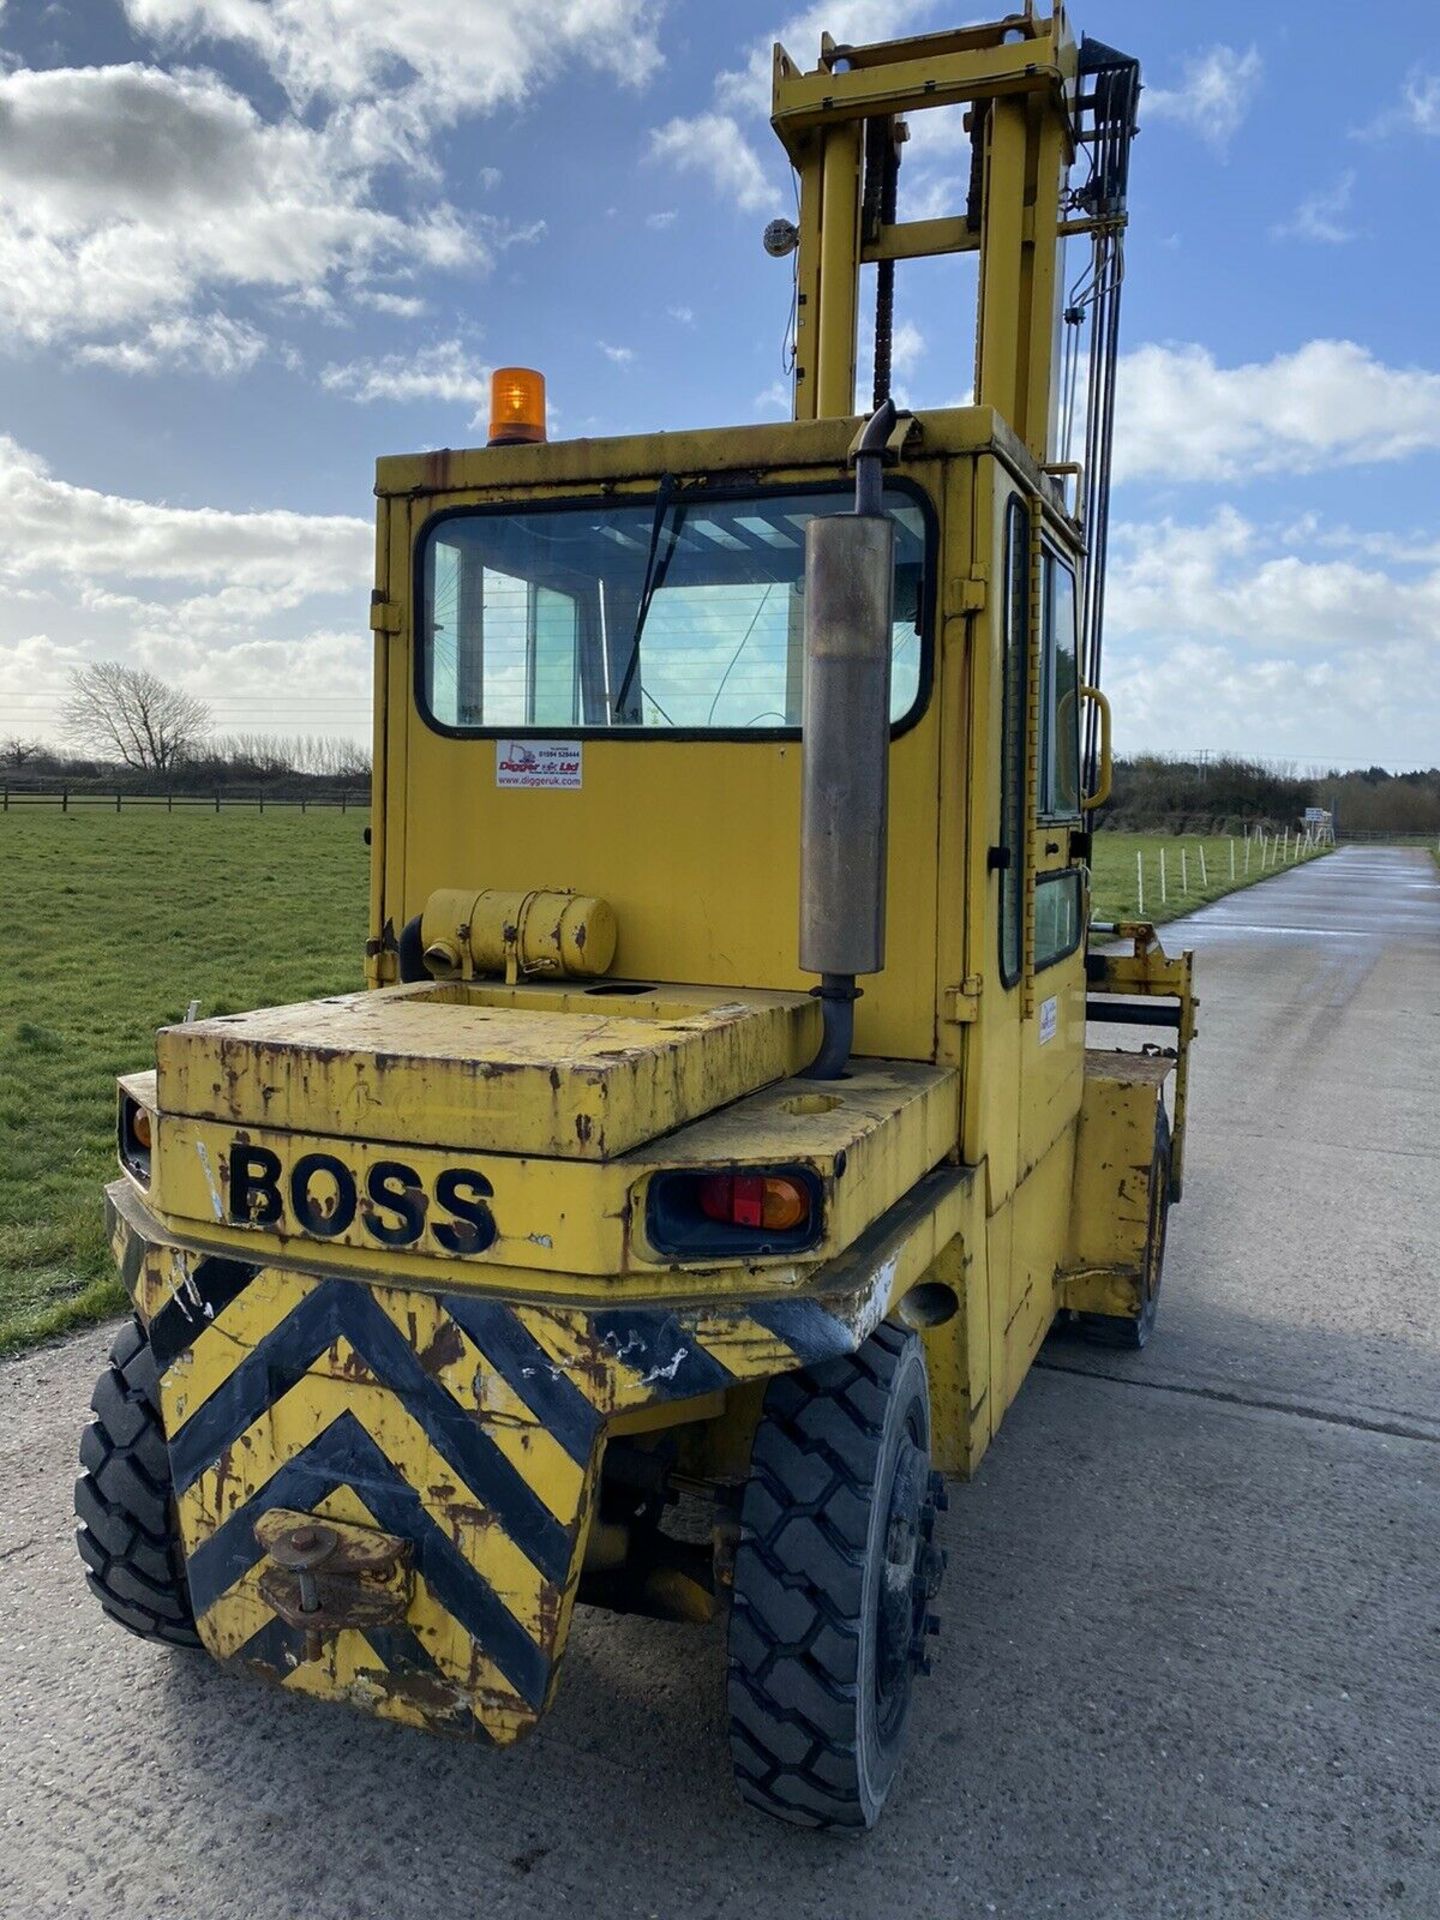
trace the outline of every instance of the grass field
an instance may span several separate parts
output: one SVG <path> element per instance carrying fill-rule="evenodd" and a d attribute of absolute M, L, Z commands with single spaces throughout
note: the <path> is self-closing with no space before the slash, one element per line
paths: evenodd
<path fill-rule="evenodd" d="M 1094 913 L 1097 919 L 1137 918 L 1137 853 L 1143 856 L 1145 881 L 1144 918 L 1158 923 L 1172 919 L 1244 885 L 1253 884 L 1281 868 L 1260 869 L 1260 844 L 1252 845 L 1249 872 L 1245 871 L 1245 847 L 1242 838 L 1234 841 L 1236 880 L 1230 878 L 1231 841 L 1225 836 L 1170 836 L 1099 832 L 1093 840 Z M 1161 901 L 1159 855 L 1163 847 L 1166 860 L 1167 900 Z"/>
<path fill-rule="evenodd" d="M 0 816 L 0 873 L 4 876 L 3 998 L 0 1002 L 0 1352 L 124 1306 L 102 1230 L 100 1187 L 113 1176 L 114 1075 L 152 1066 L 154 1028 L 180 1019 L 193 998 L 207 1015 L 360 986 L 369 876 L 363 813 L 131 813 L 34 807 Z"/>
<path fill-rule="evenodd" d="M 124 813 L 34 807 L 0 816 L 0 872 L 5 880 L 0 952 L 6 991 L 0 1006 L 0 1353 L 124 1307 L 103 1237 L 99 1188 L 113 1175 L 113 1076 L 152 1065 L 154 1028 L 179 1019 L 194 998 L 205 1015 L 288 1001 L 360 985 L 368 873 L 362 814 Z M 1136 849 L 1145 853 L 1147 876 L 1158 876 L 1159 838 L 1101 833 L 1095 840 L 1097 917 L 1134 914 Z M 1205 841 L 1211 888 L 1199 892 L 1198 841 L 1186 841 L 1194 891 L 1178 899 L 1180 841 L 1164 840 L 1173 881 L 1168 910 L 1147 890 L 1147 914 L 1174 914 L 1228 889 L 1228 843 Z"/>

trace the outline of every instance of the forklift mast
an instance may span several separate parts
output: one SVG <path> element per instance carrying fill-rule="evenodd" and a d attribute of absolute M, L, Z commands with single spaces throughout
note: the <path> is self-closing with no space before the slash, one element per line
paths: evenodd
<path fill-rule="evenodd" d="M 777 42 L 773 58 L 772 124 L 796 171 L 801 204 L 796 249 L 793 416 L 796 421 L 854 414 L 863 267 L 875 266 L 873 407 L 890 397 L 896 263 L 908 260 L 972 253 L 978 261 L 973 388 L 974 403 L 994 408 L 1046 473 L 1071 478 L 1088 552 L 1082 626 L 1083 679 L 1098 688 L 1119 314 L 1130 158 L 1140 91 L 1139 62 L 1087 36 L 1076 47 L 1062 0 L 1047 19 L 1028 0 L 1023 10 L 994 23 L 861 46 L 838 44 L 825 33 L 816 69 L 804 73 Z M 900 173 L 911 116 L 963 105 L 971 145 L 966 204 L 947 216 L 898 219 Z M 1084 268 L 1066 280 L 1067 242 L 1086 242 Z M 1078 374 L 1085 367 L 1087 386 L 1082 416 L 1076 414 Z M 1094 785 L 1096 746 L 1092 729 L 1086 761 Z M 1078 428 L 1083 432 L 1083 455 L 1072 461 Z"/>

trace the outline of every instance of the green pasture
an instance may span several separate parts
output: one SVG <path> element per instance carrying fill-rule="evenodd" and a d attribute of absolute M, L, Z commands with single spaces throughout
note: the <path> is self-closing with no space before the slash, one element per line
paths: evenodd
<path fill-rule="evenodd" d="M 192 999 L 208 1014 L 288 1001 L 361 985 L 368 882 L 364 812 L 149 811 L 27 806 L 0 816 L 0 962 L 0 1353 L 124 1307 L 103 1235 L 100 1189 L 114 1174 L 114 1076 L 153 1065 L 153 1030 L 181 1018 Z"/>

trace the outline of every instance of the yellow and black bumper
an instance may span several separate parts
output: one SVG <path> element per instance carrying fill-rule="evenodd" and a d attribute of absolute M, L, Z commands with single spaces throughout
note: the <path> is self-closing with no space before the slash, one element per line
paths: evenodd
<path fill-rule="evenodd" d="M 823 1274 L 823 1290 L 716 1306 L 617 1305 L 597 1309 L 513 1302 L 474 1291 L 429 1291 L 233 1258 L 172 1235 L 124 1180 L 107 1189 L 107 1221 L 118 1264 L 154 1352 L 182 1541 L 198 1632 L 211 1653 L 303 1693 L 345 1700 L 395 1720 L 510 1743 L 534 1724 L 550 1700 L 580 1576 L 608 1422 L 642 1408 L 706 1400 L 741 1382 L 770 1377 L 858 1346 L 925 1266 L 967 1176 L 953 1169 L 935 1174 Z M 405 1545 L 401 1556 L 357 1603 L 354 1623 L 310 1634 L 276 1595 L 284 1580 L 268 1550 L 278 1515 L 312 1516 L 333 1530 L 368 1529 Z"/>

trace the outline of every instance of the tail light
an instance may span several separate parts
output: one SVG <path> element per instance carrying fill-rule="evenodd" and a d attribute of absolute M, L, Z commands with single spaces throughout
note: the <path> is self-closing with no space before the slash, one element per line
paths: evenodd
<path fill-rule="evenodd" d="M 118 1156 L 123 1169 L 143 1185 L 148 1186 L 151 1178 L 154 1120 L 153 1115 L 129 1094 L 122 1092 L 120 1096 L 117 1129 Z"/>
<path fill-rule="evenodd" d="M 812 1203 L 806 1188 L 791 1175 L 713 1174 L 700 1181 L 699 1201 L 702 1212 L 712 1221 L 741 1227 L 791 1231 L 807 1222 Z"/>
<path fill-rule="evenodd" d="M 823 1193 L 818 1175 L 804 1168 L 661 1172 L 652 1177 L 647 1194 L 646 1221 L 648 1238 L 658 1253 L 687 1258 L 733 1258 L 801 1252 L 815 1245 L 823 1235 Z"/>

